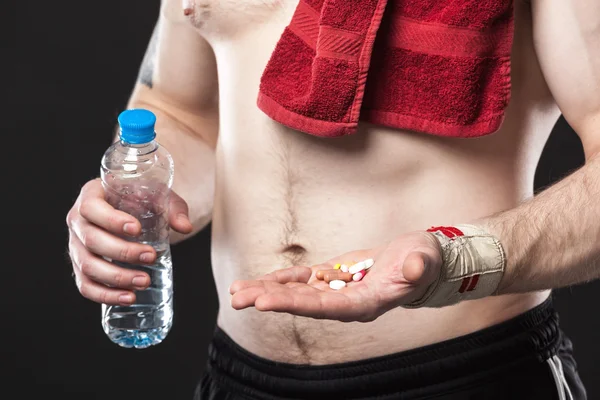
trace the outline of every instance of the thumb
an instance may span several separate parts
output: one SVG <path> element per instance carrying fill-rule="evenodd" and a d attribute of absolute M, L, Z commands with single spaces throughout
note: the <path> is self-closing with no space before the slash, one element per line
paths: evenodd
<path fill-rule="evenodd" d="M 189 218 L 189 211 L 188 206 L 184 199 L 182 198 L 174 192 L 170 192 L 169 209 L 169 223 L 172 228 L 176 231 L 183 234 L 187 234 L 192 232 L 193 228 L 192 224 Z"/>
<path fill-rule="evenodd" d="M 413 284 L 427 283 L 431 282 L 434 278 L 433 276 L 435 268 L 434 269 L 430 258 L 426 253 L 416 251 L 408 254 L 403 263 L 403 275 L 406 280 L 407 281 Z"/>

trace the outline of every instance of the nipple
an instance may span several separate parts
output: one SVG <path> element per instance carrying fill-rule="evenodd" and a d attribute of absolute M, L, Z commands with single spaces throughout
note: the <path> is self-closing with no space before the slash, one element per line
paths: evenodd
<path fill-rule="evenodd" d="M 194 11 L 194 0 L 182 0 L 182 4 L 183 10 L 184 15 L 187 16 L 191 15 Z"/>

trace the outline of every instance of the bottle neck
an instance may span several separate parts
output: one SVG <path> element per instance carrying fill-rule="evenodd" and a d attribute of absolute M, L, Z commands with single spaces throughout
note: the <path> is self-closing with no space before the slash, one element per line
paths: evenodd
<path fill-rule="evenodd" d="M 125 148 L 134 149 L 138 155 L 148 154 L 156 150 L 159 144 L 154 140 L 144 143 L 135 144 L 127 142 L 120 138 L 120 145 Z"/>

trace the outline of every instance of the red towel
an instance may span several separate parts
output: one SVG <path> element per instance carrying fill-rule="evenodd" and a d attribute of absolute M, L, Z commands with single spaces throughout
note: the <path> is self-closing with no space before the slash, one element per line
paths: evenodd
<path fill-rule="evenodd" d="M 336 0 L 300 0 L 291 22 L 282 35 L 263 73 L 258 100 L 258 107 L 276 121 L 293 128 L 316 136 L 333 137 L 354 133 L 360 120 L 396 128 L 454 137 L 474 137 L 494 133 L 501 126 L 510 96 L 510 54 L 513 38 L 514 13 L 513 0 Z"/>

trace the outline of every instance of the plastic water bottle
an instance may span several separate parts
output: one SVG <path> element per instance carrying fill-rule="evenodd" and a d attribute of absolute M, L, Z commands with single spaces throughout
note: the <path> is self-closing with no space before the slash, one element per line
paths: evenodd
<path fill-rule="evenodd" d="M 124 239 L 151 245 L 158 252 L 154 265 L 128 264 L 107 259 L 122 267 L 147 272 L 152 282 L 146 290 L 136 291 L 136 302 L 130 306 L 116 306 L 102 305 L 102 328 L 111 341 L 123 347 L 145 348 L 160 343 L 167 335 L 172 325 L 173 317 L 173 288 L 171 255 L 169 241 L 168 200 L 173 180 L 174 168 L 171 156 L 155 139 L 155 127 L 156 117 L 152 112 L 142 109 L 131 109 L 121 113 L 118 118 L 120 131 L 119 140 L 109 147 L 103 155 L 101 165 L 101 177 L 107 200 L 113 207 L 133 215 L 140 221 L 142 229 L 140 236 L 133 238 L 123 235 Z"/>

